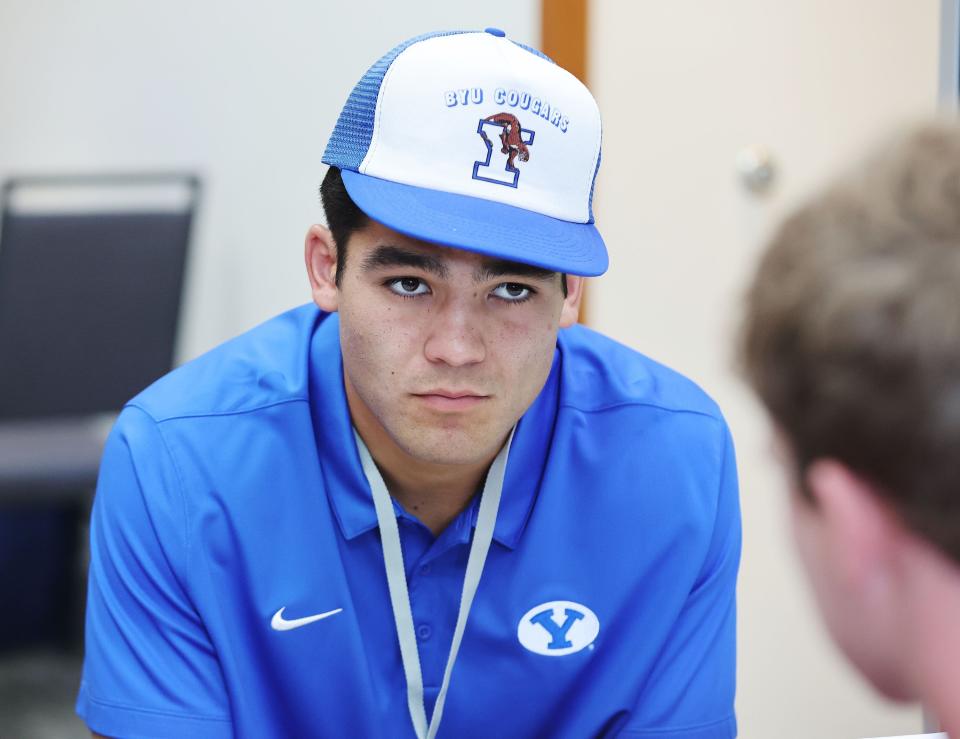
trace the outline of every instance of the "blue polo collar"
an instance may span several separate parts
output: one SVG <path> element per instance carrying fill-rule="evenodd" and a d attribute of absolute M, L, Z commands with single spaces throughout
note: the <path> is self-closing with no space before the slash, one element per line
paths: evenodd
<path fill-rule="evenodd" d="M 362 470 L 344 390 L 338 315 L 322 315 L 315 328 L 310 351 L 310 405 L 321 469 L 328 495 L 343 536 L 349 540 L 378 527 L 371 491 Z M 494 540 L 511 549 L 516 547 L 535 503 L 551 446 L 558 401 L 561 358 L 556 350 L 551 371 L 543 389 L 518 423 L 508 461 L 500 510 L 494 532 Z M 475 525 L 476 504 L 468 509 Z"/>

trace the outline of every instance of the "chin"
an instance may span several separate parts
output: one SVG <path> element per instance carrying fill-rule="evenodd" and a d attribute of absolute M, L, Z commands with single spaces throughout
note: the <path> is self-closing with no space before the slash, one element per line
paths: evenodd
<path fill-rule="evenodd" d="M 446 465 L 470 465 L 485 461 L 499 449 L 498 439 L 480 438 L 468 428 L 460 428 L 424 429 L 422 426 L 417 436 L 395 437 L 395 441 L 410 456 L 429 464 Z"/>

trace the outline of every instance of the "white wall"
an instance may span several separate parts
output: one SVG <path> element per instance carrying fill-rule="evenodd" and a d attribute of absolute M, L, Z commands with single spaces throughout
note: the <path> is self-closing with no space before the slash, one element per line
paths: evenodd
<path fill-rule="evenodd" d="M 337 115 L 354 83 L 381 54 L 406 38 L 432 29 L 502 27 L 516 40 L 539 44 L 539 0 L 518 0 L 496 7 L 467 0 L 350 1 L 294 0 L 273 3 L 219 0 L 140 2 L 125 0 L 3 0 L 0 4 L 0 179 L 15 173 L 183 167 L 200 171 L 206 185 L 194 246 L 179 356 L 184 360 L 286 308 L 310 300 L 301 252 L 308 225 L 323 220 L 317 190 L 325 168 L 320 159 Z"/>
<path fill-rule="evenodd" d="M 769 460 L 766 421 L 732 370 L 732 345 L 741 294 L 766 232 L 797 199 L 897 122 L 932 113 L 937 100 L 939 0 L 724 0 L 644 0 L 633 3 L 593 0 L 591 20 L 591 79 L 605 122 L 603 163 L 597 188 L 597 222 L 611 253 L 611 272 L 590 286 L 590 313 L 594 326 L 694 377 L 720 402 L 731 424 L 738 451 L 745 536 L 739 595 L 739 718 L 743 738 L 871 737 L 919 732 L 919 710 L 889 706 L 876 699 L 835 653 L 822 631 L 794 559 L 785 524 L 785 498 L 779 474 Z M 740 148 L 753 143 L 769 146 L 780 166 L 776 188 L 764 198 L 749 194 L 738 181 L 733 162 Z"/>

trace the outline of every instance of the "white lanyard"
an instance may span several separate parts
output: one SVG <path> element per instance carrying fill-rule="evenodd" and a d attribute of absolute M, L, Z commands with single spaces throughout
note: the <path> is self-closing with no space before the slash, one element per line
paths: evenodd
<path fill-rule="evenodd" d="M 476 527 L 467 563 L 457 621 L 440 689 L 429 725 L 426 720 L 423 683 L 396 517 L 391 498 L 381 475 L 366 446 L 358 434 L 354 431 L 362 466 L 372 491 L 380 532 L 389 591 L 407 686 L 408 709 L 418 739 L 434 739 L 439 727 L 453 666 L 460 647 L 468 616 L 480 579 L 492 538 L 502 492 L 506 464 L 513 435 L 513 430 L 489 469 L 481 498 Z"/>

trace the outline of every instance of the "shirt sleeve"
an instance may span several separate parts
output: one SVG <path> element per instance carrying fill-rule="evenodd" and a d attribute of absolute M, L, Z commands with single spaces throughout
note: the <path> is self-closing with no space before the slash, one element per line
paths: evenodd
<path fill-rule="evenodd" d="M 701 571 L 679 615 L 672 634 L 652 673 L 643 699 L 624 728 L 619 732 L 620 736 L 665 739 L 732 739 L 738 733 L 734 709 L 736 666 L 736 583 L 741 551 L 741 526 L 736 465 L 732 439 L 724 423 L 718 480 L 714 479 L 717 491 L 716 515 L 711 539 Z"/>
<path fill-rule="evenodd" d="M 92 731 L 108 736 L 133 737 L 232 737 L 227 695 L 218 659 L 202 621 L 191 602 L 186 576 L 190 556 L 188 527 L 182 485 L 157 423 L 140 408 L 126 407 L 106 442 L 91 519 L 90 541 L 91 553 L 88 588 L 83 675 L 76 709 Z"/>

